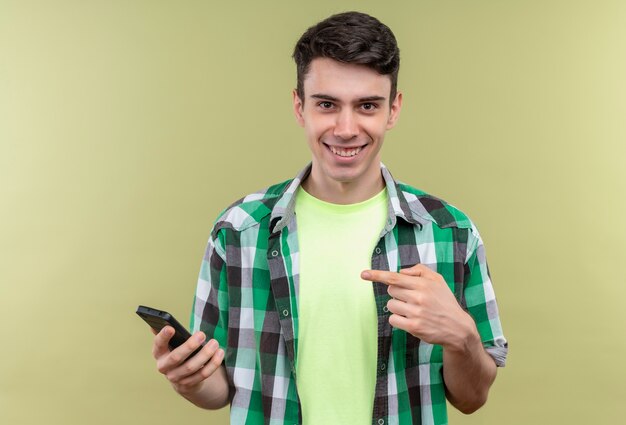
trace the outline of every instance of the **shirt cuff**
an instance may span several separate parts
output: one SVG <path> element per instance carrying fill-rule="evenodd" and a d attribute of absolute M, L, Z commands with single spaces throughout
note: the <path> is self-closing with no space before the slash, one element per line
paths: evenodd
<path fill-rule="evenodd" d="M 493 358 L 495 362 L 498 367 L 504 367 L 506 362 L 506 358 L 508 353 L 508 343 L 504 342 L 502 346 L 497 346 L 485 347 L 486 352 Z"/>

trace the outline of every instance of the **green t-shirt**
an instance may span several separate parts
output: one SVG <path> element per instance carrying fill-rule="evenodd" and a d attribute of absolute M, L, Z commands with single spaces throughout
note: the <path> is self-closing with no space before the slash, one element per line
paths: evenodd
<path fill-rule="evenodd" d="M 372 284 L 359 278 L 361 271 L 371 268 L 371 257 L 387 217 L 387 189 L 370 199 L 356 204 L 342 205 L 327 203 L 312 196 L 300 187 L 296 196 L 296 215 L 298 234 L 300 273 L 298 302 L 299 320 L 299 333 L 296 364 L 297 388 L 301 403 L 304 424 L 371 424 L 376 381 L 377 347 L 377 314 Z"/>

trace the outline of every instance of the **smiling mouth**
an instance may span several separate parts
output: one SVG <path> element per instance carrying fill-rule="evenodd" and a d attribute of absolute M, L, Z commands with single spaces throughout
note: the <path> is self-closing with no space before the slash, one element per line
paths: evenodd
<path fill-rule="evenodd" d="M 354 148 L 341 148 L 329 145 L 326 145 L 333 154 L 342 157 L 353 157 L 359 154 L 366 145 Z"/>

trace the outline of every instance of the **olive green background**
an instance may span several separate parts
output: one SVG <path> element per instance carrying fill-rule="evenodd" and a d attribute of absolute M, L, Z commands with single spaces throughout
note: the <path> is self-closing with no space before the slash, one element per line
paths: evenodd
<path fill-rule="evenodd" d="M 139 303 L 165 308 L 187 323 L 199 266 L 212 222 L 220 210 L 242 195 L 293 176 L 309 159 L 303 133 L 293 119 L 290 102 L 296 74 L 289 55 L 296 40 L 307 27 L 334 12 L 356 9 L 376 15 L 395 31 L 402 53 L 400 85 L 405 104 L 397 127 L 388 134 L 382 157 L 396 177 L 443 198 L 467 212 L 478 225 L 484 238 L 510 352 L 507 368 L 501 369 L 486 406 L 467 418 L 450 410 L 452 424 L 559 424 L 622 423 L 626 414 L 625 322 L 626 170 L 626 4 L 622 1 L 318 1 L 314 2 L 106 1 L 0 1 L 0 424 L 227 424 L 227 411 L 200 411 L 176 395 L 156 370 L 150 353 L 151 333 L 133 311 Z"/>

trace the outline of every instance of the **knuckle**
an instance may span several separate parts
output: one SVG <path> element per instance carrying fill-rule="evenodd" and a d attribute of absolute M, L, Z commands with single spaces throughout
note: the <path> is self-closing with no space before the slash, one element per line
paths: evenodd
<path fill-rule="evenodd" d="M 173 364 L 177 364 L 181 363 L 184 359 L 182 355 L 178 352 L 172 352 L 171 354 L 170 352 L 169 358 Z"/>
<path fill-rule="evenodd" d="M 188 379 L 187 379 L 179 381 L 176 386 L 177 386 L 180 391 L 185 392 L 186 392 L 192 389 L 193 385 L 193 381 L 192 381 Z"/>
<path fill-rule="evenodd" d="M 211 376 L 213 372 L 213 368 L 212 368 L 210 363 L 206 365 L 199 371 L 200 376 L 204 379 L 205 379 Z"/>
<path fill-rule="evenodd" d="M 408 269 L 409 271 L 413 272 L 417 272 L 421 270 L 422 270 L 423 265 L 418 263 Z"/>
<path fill-rule="evenodd" d="M 183 370 L 185 373 L 186 374 L 190 374 L 194 372 L 196 368 L 192 365 L 190 363 L 192 362 L 187 362 L 183 364 Z"/>
<path fill-rule="evenodd" d="M 392 299 L 387 302 L 387 306 L 390 312 L 391 311 L 393 313 L 397 313 L 398 305 L 398 301 L 394 299 Z"/>
<path fill-rule="evenodd" d="M 163 374 L 167 374 L 169 370 L 169 368 L 167 364 L 163 359 L 159 359 L 157 362 L 157 369 L 159 373 Z"/>
<path fill-rule="evenodd" d="M 443 276 L 435 270 L 429 269 L 428 270 L 428 274 L 433 277 L 431 278 L 438 279 L 443 279 Z"/>
<path fill-rule="evenodd" d="M 388 292 L 388 293 L 391 297 L 395 299 L 399 298 L 400 294 L 397 288 L 393 287 L 389 287 Z"/>

